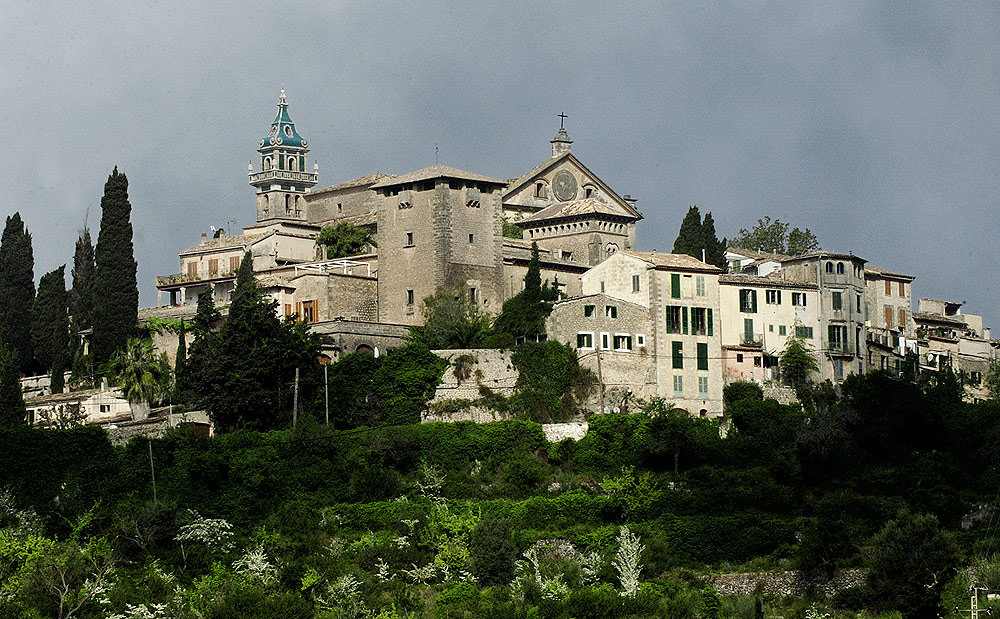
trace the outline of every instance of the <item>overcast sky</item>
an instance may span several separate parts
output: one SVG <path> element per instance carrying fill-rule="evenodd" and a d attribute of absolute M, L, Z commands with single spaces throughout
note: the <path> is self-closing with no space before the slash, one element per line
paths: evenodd
<path fill-rule="evenodd" d="M 278 91 L 284 86 L 297 129 L 309 140 L 323 186 L 374 172 L 403 173 L 435 163 L 435 147 L 443 164 L 500 178 L 517 177 L 548 157 L 561 111 L 576 155 L 618 192 L 640 199 L 639 249 L 669 251 L 688 205 L 712 212 L 720 235 L 731 236 L 766 214 L 812 230 L 824 249 L 856 253 L 877 266 L 915 275 L 914 295 L 967 302 L 964 311 L 984 315 L 989 326 L 1000 326 L 996 267 L 1000 186 L 1000 3 L 886 2 L 785 3 L 461 2 L 418 3 L 340 2 L 24 2 L 6 3 L 0 21 L 0 83 L 7 107 L 8 147 L 0 150 L 2 215 L 20 211 L 33 236 L 36 277 L 72 259 L 74 241 L 87 216 L 96 241 L 103 184 L 115 165 L 129 176 L 141 305 L 156 304 L 154 275 L 178 273 L 177 252 L 196 243 L 203 231 L 251 224 L 256 206 L 245 172 L 274 115 Z"/>

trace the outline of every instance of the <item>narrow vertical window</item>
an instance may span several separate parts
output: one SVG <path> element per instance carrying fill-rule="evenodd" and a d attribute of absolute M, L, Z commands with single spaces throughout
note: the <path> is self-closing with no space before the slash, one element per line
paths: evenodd
<path fill-rule="evenodd" d="M 677 299 L 681 298 L 681 281 L 680 274 L 671 274 L 671 298 Z"/>

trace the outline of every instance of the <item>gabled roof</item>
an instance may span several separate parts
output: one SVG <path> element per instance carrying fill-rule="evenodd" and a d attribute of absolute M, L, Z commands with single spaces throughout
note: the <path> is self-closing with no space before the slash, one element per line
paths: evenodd
<path fill-rule="evenodd" d="M 375 189 L 418 182 L 426 180 L 435 180 L 441 178 L 447 178 L 487 183 L 498 185 L 505 185 L 504 181 L 439 164 L 435 164 L 400 176 L 386 179 L 375 184 L 371 187 Z"/>
<path fill-rule="evenodd" d="M 661 267 L 673 269 L 688 270 L 712 273 L 722 273 L 722 269 L 706 263 L 686 254 L 659 253 L 657 252 L 639 252 L 628 250 L 621 250 L 619 253 L 642 260 L 647 263 L 655 267 Z"/>
<path fill-rule="evenodd" d="M 525 218 L 515 221 L 515 225 L 522 227 L 528 227 L 532 224 L 548 220 L 598 214 L 626 218 L 635 221 L 637 217 L 618 204 L 610 204 L 595 198 L 586 198 L 586 199 L 555 203 Z"/>
<path fill-rule="evenodd" d="M 821 258 L 825 258 L 849 260 L 857 260 L 864 263 L 868 261 L 854 254 L 846 254 L 833 252 L 829 252 L 824 250 L 816 250 L 805 254 L 793 256 L 789 256 L 782 259 L 783 262 L 791 262 Z"/>
<path fill-rule="evenodd" d="M 277 233 L 273 230 L 265 233 L 244 235 L 224 236 L 216 238 L 208 239 L 204 242 L 179 252 L 180 256 L 185 254 L 228 249 L 242 246 L 246 247 L 268 236 Z"/>
<path fill-rule="evenodd" d="M 340 190 L 373 185 L 387 179 L 395 178 L 394 175 L 384 173 L 378 171 L 369 175 L 346 181 L 330 186 L 310 191 L 307 195 L 313 195 Z"/>
<path fill-rule="evenodd" d="M 630 205 L 571 153 L 567 151 L 549 159 L 543 162 L 522 176 L 509 182 L 501 197 L 505 202 L 507 197 L 521 189 L 539 175 L 565 161 L 571 162 L 582 170 L 585 174 L 596 182 L 604 193 L 612 197 L 614 201 L 628 211 L 636 220 L 643 219 L 643 214 Z"/>

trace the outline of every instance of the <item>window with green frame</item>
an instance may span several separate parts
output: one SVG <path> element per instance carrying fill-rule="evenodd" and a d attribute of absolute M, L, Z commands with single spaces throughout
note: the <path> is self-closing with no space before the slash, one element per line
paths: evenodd
<path fill-rule="evenodd" d="M 697 351 L 697 370 L 709 370 L 708 349 L 708 343 L 698 343 L 696 347 Z"/>
<path fill-rule="evenodd" d="M 683 343 L 675 340 L 672 344 L 672 369 L 683 369 Z"/>
<path fill-rule="evenodd" d="M 677 299 L 681 298 L 681 278 L 680 274 L 671 274 L 671 298 Z"/>

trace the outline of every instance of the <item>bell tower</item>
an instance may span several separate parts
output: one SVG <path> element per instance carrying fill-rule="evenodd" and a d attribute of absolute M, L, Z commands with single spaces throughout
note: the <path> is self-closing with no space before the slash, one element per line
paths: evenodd
<path fill-rule="evenodd" d="M 277 113 L 266 136 L 259 141 L 260 172 L 254 172 L 252 163 L 248 167 L 249 183 L 256 189 L 257 201 L 257 222 L 276 219 L 306 221 L 305 191 L 317 184 L 318 168 L 315 164 L 312 172 L 307 172 L 308 142 L 299 135 L 288 113 L 285 92 L 282 88 L 277 106 Z"/>

